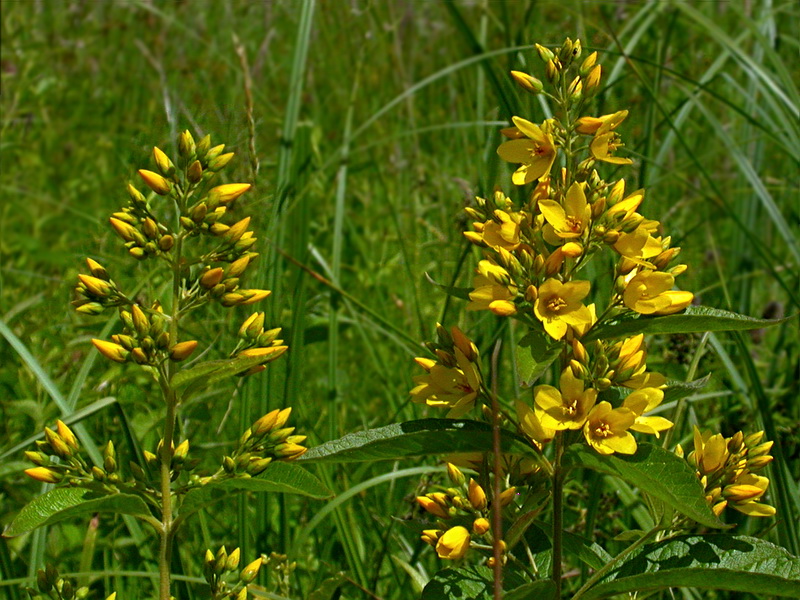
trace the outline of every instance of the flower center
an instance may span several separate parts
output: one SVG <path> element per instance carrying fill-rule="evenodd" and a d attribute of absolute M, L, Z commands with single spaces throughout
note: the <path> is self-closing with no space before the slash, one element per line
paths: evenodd
<path fill-rule="evenodd" d="M 533 143 L 531 149 L 531 156 L 535 158 L 543 156 L 548 154 L 548 148 L 539 143 Z"/>
<path fill-rule="evenodd" d="M 613 434 L 610 427 L 607 422 L 602 422 L 595 428 L 594 432 L 596 437 L 604 438 L 608 437 Z"/>
<path fill-rule="evenodd" d="M 554 296 L 547 301 L 546 305 L 549 311 L 555 313 L 559 313 L 561 309 L 567 305 L 566 301 L 561 298 L 562 297 Z"/>
<path fill-rule="evenodd" d="M 580 233 L 583 228 L 583 224 L 580 219 L 573 216 L 567 216 L 566 219 L 567 230 L 568 230 L 574 233 Z"/>
<path fill-rule="evenodd" d="M 566 400 L 562 406 L 562 410 L 565 416 L 572 416 L 576 415 L 577 411 L 577 399 L 570 400 L 572 401 Z"/>

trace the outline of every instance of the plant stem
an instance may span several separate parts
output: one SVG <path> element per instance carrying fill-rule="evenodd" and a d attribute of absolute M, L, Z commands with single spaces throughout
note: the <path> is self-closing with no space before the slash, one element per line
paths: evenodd
<path fill-rule="evenodd" d="M 559 599 L 561 595 L 562 563 L 563 501 L 563 483 L 562 458 L 564 447 L 563 432 L 559 431 L 556 435 L 556 451 L 553 472 L 553 523 L 552 546 L 552 576 L 555 586 L 554 598 Z"/>
<path fill-rule="evenodd" d="M 177 396 L 170 383 L 176 364 L 168 361 L 166 380 L 162 386 L 165 394 L 166 414 L 160 456 L 161 520 L 159 558 L 159 600 L 170 600 L 170 569 L 174 531 L 171 480 L 171 463 L 173 451 L 173 441 L 177 416 Z M 178 323 L 180 304 L 182 236 L 178 235 L 176 240 L 173 267 L 172 314 L 170 321 L 169 338 L 169 347 L 178 342 Z"/>
<path fill-rule="evenodd" d="M 492 502 L 492 515 L 493 553 L 494 562 L 493 569 L 493 600 L 501 600 L 503 591 L 502 551 L 500 544 L 502 537 L 502 507 L 500 502 L 501 484 L 501 449 L 499 415 L 499 404 L 497 396 L 497 369 L 502 340 L 497 340 L 492 356 L 492 392 L 491 396 L 492 402 L 492 436 L 493 450 L 492 455 L 493 459 L 492 470 L 494 475 L 493 479 Z"/>

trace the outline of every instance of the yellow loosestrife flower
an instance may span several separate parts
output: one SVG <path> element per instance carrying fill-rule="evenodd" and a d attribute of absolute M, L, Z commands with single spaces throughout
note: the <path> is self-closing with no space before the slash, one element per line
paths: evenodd
<path fill-rule="evenodd" d="M 469 294 L 471 302 L 466 306 L 467 310 L 489 310 L 500 316 L 507 316 L 516 313 L 516 307 L 513 301 L 518 293 L 518 289 L 511 279 L 510 274 L 502 267 L 487 260 L 481 260 L 478 267 L 478 273 L 473 280 L 474 291 Z"/>
<path fill-rule="evenodd" d="M 578 327 L 584 326 L 592 321 L 592 315 L 588 308 L 582 304 L 582 300 L 587 296 L 590 290 L 590 283 L 586 281 L 579 281 L 563 283 L 555 279 L 548 279 L 539 287 L 537 300 L 534 306 L 534 312 L 536 316 L 543 324 L 545 331 L 555 339 L 562 339 L 566 334 L 569 326 Z"/>
<path fill-rule="evenodd" d="M 463 415 L 473 408 L 481 385 L 480 373 L 476 365 L 468 359 L 457 346 L 454 350 L 457 366 L 449 367 L 423 357 L 414 360 L 429 373 L 414 378 L 414 382 L 418 384 L 410 393 L 414 402 L 425 403 L 429 406 L 446 408 L 450 409 L 447 416 L 451 418 L 456 418 Z"/>
<path fill-rule="evenodd" d="M 504 211 L 500 210 L 495 210 L 494 215 L 497 220 L 490 220 L 483 224 L 482 239 L 487 245 L 495 249 L 502 248 L 508 251 L 513 251 L 520 245 L 520 227 L 518 215 L 510 215 Z"/>
<path fill-rule="evenodd" d="M 470 540 L 470 533 L 465 527 L 457 526 L 446 531 L 438 540 L 436 546 L 436 551 L 439 557 L 443 559 L 454 560 L 460 559 L 465 555 L 469 548 Z"/>
<path fill-rule="evenodd" d="M 612 408 L 610 403 L 603 401 L 596 405 L 589 414 L 583 428 L 585 439 L 598 453 L 606 455 L 614 453 L 631 454 L 636 453 L 637 445 L 635 439 L 628 430 L 635 422 L 637 415 L 627 408 Z"/>
<path fill-rule="evenodd" d="M 623 296 L 623 300 L 626 307 L 641 314 L 668 315 L 678 312 L 686 308 L 693 301 L 693 293 L 685 291 L 671 291 L 674 284 L 674 276 L 668 273 L 651 271 L 643 271 L 634 275 L 627 284 Z"/>
<path fill-rule="evenodd" d="M 613 164 L 623 165 L 632 163 L 631 159 L 619 157 L 613 155 L 617 148 L 621 146 L 620 137 L 614 130 L 627 116 L 627 111 L 619 111 L 602 122 L 600 126 L 595 132 L 594 137 L 590 144 L 590 155 L 597 160 Z"/>
<path fill-rule="evenodd" d="M 576 182 L 572 184 L 567 192 L 563 208 L 558 202 L 551 200 L 540 200 L 538 205 L 547 222 L 543 229 L 544 240 L 553 245 L 559 245 L 567 241 L 582 237 L 591 221 L 591 208 L 587 202 L 582 185 Z"/>
<path fill-rule="evenodd" d="M 585 422 L 590 411 L 596 402 L 597 390 L 590 388 L 585 390 L 583 380 L 576 378 L 571 369 L 567 368 L 561 374 L 559 386 L 560 390 L 548 385 L 537 386 L 534 393 L 535 397 L 536 415 L 543 427 L 559 430 L 572 429 L 580 429 Z"/>
<path fill-rule="evenodd" d="M 623 110 L 612 114 L 604 115 L 600 117 L 582 117 L 578 119 L 578 126 L 575 130 L 579 133 L 587 135 L 594 135 L 604 124 L 609 124 L 610 131 L 614 129 L 628 116 L 628 110 Z"/>
<path fill-rule="evenodd" d="M 646 387 L 633 392 L 623 401 L 623 407 L 631 410 L 636 416 L 635 423 L 629 428 L 634 431 L 651 434 L 659 437 L 661 431 L 665 431 L 673 426 L 672 422 L 665 418 L 656 416 L 650 417 L 643 416 L 643 414 L 652 410 L 662 402 L 664 395 L 663 391 L 659 389 L 651 387 Z"/>
<path fill-rule="evenodd" d="M 515 402 L 518 422 L 523 433 L 536 442 L 539 447 L 553 439 L 556 433 L 555 429 L 544 427 L 533 409 L 518 398 Z"/>
<path fill-rule="evenodd" d="M 512 176 L 512 180 L 515 185 L 523 185 L 546 176 L 554 163 L 557 152 L 552 135 L 543 131 L 538 125 L 519 117 L 513 117 L 512 119 L 518 130 L 526 137 L 521 139 L 514 139 L 500 145 L 497 151 L 500 157 L 508 162 L 522 164 Z"/>

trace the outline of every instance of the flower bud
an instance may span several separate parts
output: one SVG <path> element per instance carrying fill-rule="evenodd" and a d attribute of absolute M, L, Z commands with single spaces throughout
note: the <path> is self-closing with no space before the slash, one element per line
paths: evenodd
<path fill-rule="evenodd" d="M 153 147 L 153 159 L 158 169 L 163 176 L 170 177 L 175 173 L 175 166 L 165 153 L 157 147 Z"/>
<path fill-rule="evenodd" d="M 240 581 L 246 584 L 252 583 L 257 576 L 260 568 L 262 564 L 262 560 L 260 557 L 255 560 L 246 566 L 241 572 L 240 577 Z"/>
<path fill-rule="evenodd" d="M 88 275 L 79 274 L 78 277 L 81 282 L 92 295 L 102 298 L 108 297 L 112 293 L 113 289 L 109 283 L 99 278 Z"/>
<path fill-rule="evenodd" d="M 36 468 L 25 469 L 25 474 L 38 481 L 45 483 L 58 483 L 63 479 L 63 475 L 51 469 L 44 467 L 34 467 Z"/>
<path fill-rule="evenodd" d="M 92 339 L 92 342 L 98 351 L 104 356 L 110 360 L 121 363 L 126 362 L 129 352 L 119 345 L 111 342 L 97 339 Z"/>
<path fill-rule="evenodd" d="M 517 71 L 511 71 L 511 74 L 517 84 L 523 89 L 529 93 L 534 94 L 534 95 L 540 93 L 543 89 L 543 85 L 541 81 L 534 77 L 523 72 Z"/>
<path fill-rule="evenodd" d="M 169 355 L 171 360 L 175 362 L 179 362 L 184 360 L 192 354 L 198 345 L 198 341 L 192 340 L 190 341 L 181 342 L 171 346 Z"/>
<path fill-rule="evenodd" d="M 208 169 L 215 172 L 221 170 L 231 161 L 235 154 L 233 152 L 222 154 L 208 161 Z"/>
<path fill-rule="evenodd" d="M 483 489 L 474 479 L 470 479 L 468 489 L 468 495 L 470 503 L 475 510 L 482 510 L 486 508 L 487 504 L 486 494 Z"/>
<path fill-rule="evenodd" d="M 150 187 L 155 193 L 163 196 L 169 194 L 172 188 L 172 184 L 162 176 L 154 172 L 148 170 L 140 169 L 138 173 L 148 187 Z"/>
<path fill-rule="evenodd" d="M 109 277 L 108 273 L 104 267 L 97 262 L 90 258 L 87 258 L 86 261 L 87 265 L 92 276 L 101 280 L 108 281 Z"/>
<path fill-rule="evenodd" d="M 538 44 L 535 44 L 535 47 L 539 55 L 540 59 L 544 62 L 552 61 L 555 57 L 554 53 L 549 49 Z"/>
<path fill-rule="evenodd" d="M 490 529 L 490 525 L 489 521 L 485 518 L 479 518 L 474 520 L 472 530 L 477 535 L 482 535 L 486 533 Z"/>

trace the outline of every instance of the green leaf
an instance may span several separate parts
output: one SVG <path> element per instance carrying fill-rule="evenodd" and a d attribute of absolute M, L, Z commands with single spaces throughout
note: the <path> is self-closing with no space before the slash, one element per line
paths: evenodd
<path fill-rule="evenodd" d="M 33 530 L 39 527 L 52 524 L 66 519 L 99 512 L 108 512 L 138 516 L 152 516 L 144 500 L 138 496 L 127 494 L 115 494 L 99 496 L 96 492 L 80 488 L 63 487 L 54 489 L 34 499 L 24 507 L 3 533 L 3 537 L 14 537 Z"/>
<path fill-rule="evenodd" d="M 705 387 L 710 380 L 711 374 L 705 375 L 705 377 L 688 382 L 667 381 L 667 386 L 664 390 L 664 397 L 662 403 L 676 401 L 691 395 Z"/>
<path fill-rule="evenodd" d="M 645 545 L 618 565 L 583 596 L 585 600 L 596 599 L 629 592 L 655 590 L 670 587 L 689 587 L 754 593 L 757 597 L 778 596 L 800 598 L 800 558 L 792 555 L 783 548 L 754 537 L 710 534 L 679 536 L 655 543 Z"/>
<path fill-rule="evenodd" d="M 556 590 L 554 581 L 549 579 L 545 579 L 525 584 L 510 591 L 504 594 L 504 600 L 529 600 L 533 599 L 540 600 L 549 600 L 554 599 Z"/>
<path fill-rule="evenodd" d="M 394 460 L 411 457 L 437 454 L 484 451 L 492 446 L 492 430 L 490 424 L 469 420 L 435 419 L 422 419 L 349 434 L 343 437 L 312 448 L 297 460 L 301 462 L 364 462 L 380 460 Z M 524 439 L 507 430 L 501 430 L 501 442 L 503 451 L 529 455 L 533 454 L 531 447 Z"/>
<path fill-rule="evenodd" d="M 564 455 L 564 464 L 573 467 L 587 468 L 618 477 L 637 487 L 642 491 L 662 501 L 697 522 L 710 527 L 721 528 L 726 527 L 712 512 L 705 498 L 703 489 L 695 473 L 685 460 L 666 450 L 652 444 L 640 443 L 634 455 L 601 455 L 587 446 L 580 444 L 572 445 Z"/>
<path fill-rule="evenodd" d="M 307 496 L 316 499 L 330 498 L 334 494 L 315 476 L 306 470 L 294 464 L 282 462 L 276 462 L 269 465 L 263 473 L 255 477 L 227 479 L 190 490 L 186 495 L 181 506 L 181 514 L 189 514 L 222 500 L 231 498 L 233 494 L 247 491 L 259 493 L 271 492 L 276 493 L 287 493 Z"/>
<path fill-rule="evenodd" d="M 545 371 L 556 358 L 563 347 L 563 343 L 554 341 L 546 332 L 534 330 L 524 336 L 515 348 L 516 356 L 517 373 L 522 387 L 530 387 Z"/>
<path fill-rule="evenodd" d="M 759 319 L 727 311 L 701 306 L 690 306 L 682 313 L 663 316 L 626 315 L 606 324 L 591 329 L 581 341 L 613 338 L 643 333 L 653 334 L 658 333 L 693 333 L 713 331 L 752 330 L 780 324 L 793 317 L 773 320 L 769 319 Z"/>
<path fill-rule="evenodd" d="M 420 600 L 493 600 L 493 570 L 484 566 L 470 566 L 464 567 L 446 568 L 436 573 L 423 590 Z M 525 581 L 520 574 L 511 569 L 504 569 L 504 587 L 513 589 L 524 585 Z"/>
<path fill-rule="evenodd" d="M 432 284 L 440 288 L 448 295 L 457 298 L 469 301 L 470 300 L 469 293 L 473 291 L 473 289 L 468 287 L 464 288 L 448 286 L 437 282 L 425 272 L 426 279 Z"/>
<path fill-rule="evenodd" d="M 170 381 L 171 386 L 176 389 L 181 389 L 193 383 L 201 383 L 203 387 L 207 387 L 216 381 L 242 373 L 253 367 L 267 362 L 264 356 L 258 356 L 250 357 L 246 356 L 229 359 L 204 362 L 188 369 L 180 371 L 174 375 Z M 269 358 L 273 360 L 282 354 L 277 352 Z"/>

